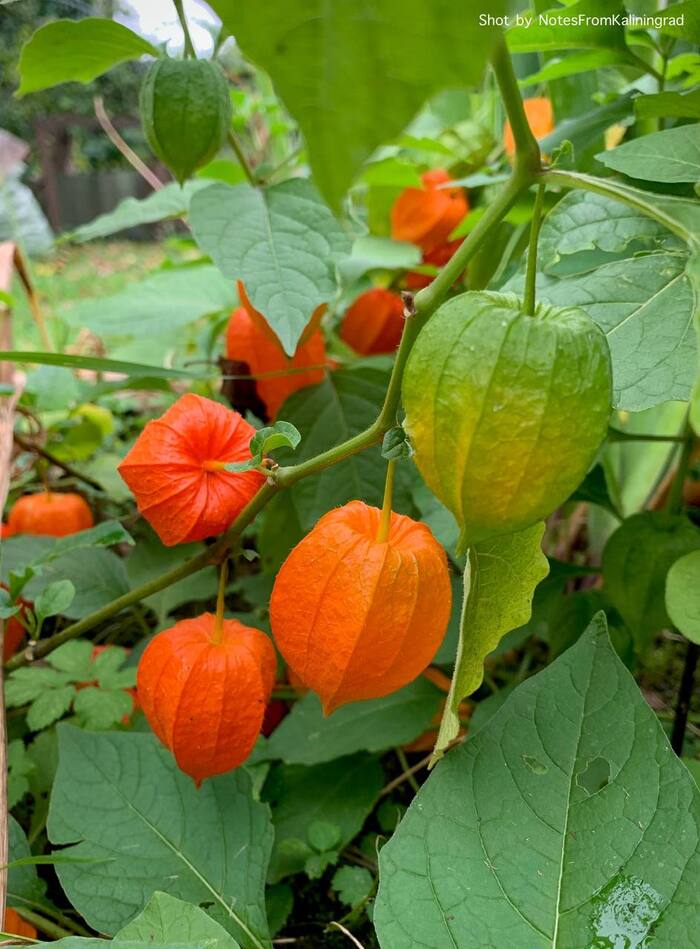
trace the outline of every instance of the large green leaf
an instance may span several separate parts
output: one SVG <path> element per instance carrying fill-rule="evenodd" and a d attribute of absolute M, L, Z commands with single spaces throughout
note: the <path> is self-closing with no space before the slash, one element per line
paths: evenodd
<path fill-rule="evenodd" d="M 280 451 L 279 458 L 283 463 L 296 464 L 309 459 L 367 428 L 377 417 L 385 395 L 389 376 L 389 367 L 385 359 L 370 360 L 331 373 L 322 384 L 298 391 L 285 403 L 279 413 L 280 417 L 294 424 L 303 437 L 295 453 Z M 317 475 L 305 478 L 277 496 L 265 512 L 260 540 L 261 555 L 268 570 L 276 569 L 294 544 L 311 529 L 322 514 L 355 498 L 360 498 L 371 504 L 381 506 L 386 470 L 386 463 L 378 445 L 331 467 Z M 413 465 L 399 463 L 394 490 L 394 509 L 402 513 L 413 513 L 411 491 L 417 477 Z"/>
<path fill-rule="evenodd" d="M 0 241 L 11 241 L 17 244 L 25 255 L 37 256 L 45 254 L 51 249 L 53 242 L 53 235 L 49 224 L 32 190 L 20 180 L 20 175 L 24 170 L 23 164 L 4 175 L 0 182 Z"/>
<path fill-rule="evenodd" d="M 308 179 L 293 179 L 265 189 L 257 189 L 245 184 L 234 186 L 214 184 L 195 195 L 190 204 L 190 224 L 198 244 L 212 259 L 229 281 L 243 280 L 250 303 L 263 314 L 289 354 L 293 354 L 302 333 L 317 306 L 331 300 L 336 294 L 335 266 L 351 250 L 351 242 Z"/>
<path fill-rule="evenodd" d="M 239 943 L 205 912 L 197 906 L 183 901 L 163 892 L 155 892 L 151 897 L 141 913 L 117 933 L 116 941 L 129 940 L 161 946 L 175 940 L 180 941 L 187 940 L 206 941 L 210 949 L 239 949 Z"/>
<path fill-rule="evenodd" d="M 667 575 L 665 600 L 669 617 L 677 628 L 689 639 L 700 644 L 700 549 L 680 557 L 670 568 Z"/>
<path fill-rule="evenodd" d="M 58 20 L 41 26 L 23 47 L 19 64 L 21 83 L 17 94 L 22 95 L 70 81 L 89 82 L 119 63 L 139 58 L 143 55 L 159 56 L 158 51 L 152 44 L 121 24 L 110 19 L 88 17 L 80 20 Z"/>
<path fill-rule="evenodd" d="M 695 182 L 700 180 L 700 124 L 691 124 L 649 134 L 632 140 L 612 149 L 599 153 L 596 157 L 603 165 L 636 179 L 663 182 Z"/>
<path fill-rule="evenodd" d="M 602 328 L 607 337 L 612 359 L 614 402 L 618 408 L 639 411 L 669 400 L 687 400 L 696 374 L 697 344 L 692 323 L 696 302 L 695 293 L 686 270 L 686 257 L 676 253 L 655 253 L 604 264 L 590 273 L 541 284 L 537 297 L 555 305 L 579 305 Z"/>
<path fill-rule="evenodd" d="M 500 536 L 470 548 L 468 562 L 464 575 L 464 595 L 460 625 L 460 636 L 454 673 L 433 756 L 433 761 L 440 759 L 449 743 L 460 733 L 459 706 L 464 698 L 474 692 L 482 682 L 484 660 L 497 645 L 505 634 L 525 624 L 530 619 L 533 594 L 538 583 L 546 577 L 549 571 L 548 561 L 540 548 L 545 524 L 538 523 L 529 528 L 513 534 Z"/>
<path fill-rule="evenodd" d="M 578 0 L 567 6 L 564 12 L 561 7 L 545 10 L 538 9 L 537 15 L 529 12 L 523 16 L 531 19 L 513 25 L 507 32 L 508 47 L 514 52 L 541 52 L 551 50 L 593 48 L 625 50 L 625 29 L 619 18 L 625 12 L 621 0 Z M 610 21 L 604 19 L 593 26 L 589 21 L 594 17 L 605 17 L 610 16 Z"/>
<path fill-rule="evenodd" d="M 333 845 L 335 849 L 342 849 L 357 835 L 374 805 L 384 782 L 384 772 L 377 759 L 363 753 L 311 767 L 282 765 L 276 769 L 265 788 L 265 797 L 272 802 L 272 815 L 275 828 L 275 841 L 268 880 L 272 884 L 286 876 L 303 870 L 306 860 L 314 851 L 307 832 L 316 821 L 338 828 L 338 841 Z"/>
<path fill-rule="evenodd" d="M 271 0 L 264 4 L 241 3 L 236 0 L 212 0 L 211 4 L 247 56 L 268 71 L 282 99 L 300 125 L 308 146 L 314 177 L 325 197 L 335 208 L 358 173 L 364 160 L 381 144 L 392 139 L 404 129 L 426 99 L 443 88 L 478 84 L 497 31 L 495 27 L 480 23 L 480 14 L 487 13 L 482 2 L 466 0 L 456 4 L 450 0 L 338 0 L 332 4 L 321 0 Z M 487 12 L 495 16 L 505 13 L 503 0 L 490 0 Z"/>
<path fill-rule="evenodd" d="M 695 90 L 687 93 L 673 92 L 669 91 L 651 95 L 640 96 L 635 99 L 635 111 L 640 118 L 659 117 L 685 117 L 700 118 L 700 90 Z"/>
<path fill-rule="evenodd" d="M 289 764 L 317 764 L 361 751 L 378 752 L 410 742 L 428 728 L 440 705 L 444 694 L 425 678 L 421 677 L 405 687 L 383 698 L 347 704 L 329 716 L 324 716 L 317 696 L 311 692 L 295 704 L 291 712 L 274 731 L 265 748 L 265 757 L 278 758 Z"/>
<path fill-rule="evenodd" d="M 66 236 L 73 241 L 83 242 L 113 234 L 128 228 L 182 216 L 187 212 L 192 195 L 211 184 L 207 179 L 196 178 L 185 182 L 182 186 L 176 182 L 171 182 L 144 198 L 140 199 L 129 197 L 120 202 L 113 211 L 100 215 L 89 223 L 81 226 Z"/>
<path fill-rule="evenodd" d="M 668 949 L 695 944 L 696 897 L 700 884 L 700 794 L 688 772 L 673 753 L 656 718 L 610 644 L 601 613 L 578 643 L 542 672 L 518 687 L 476 735 L 444 759 L 417 795 L 390 842 L 380 852 L 380 887 L 373 917 L 382 949 L 411 949 L 420 945 L 438 949 L 526 949 L 653 946 Z"/>
<path fill-rule="evenodd" d="M 12 866 L 8 871 L 7 894 L 7 905 L 14 907 L 23 907 L 30 908 L 44 899 L 45 884 L 38 876 L 35 865 L 28 865 Z M 8 817 L 8 862 L 11 863 L 31 857 L 30 847 L 23 829 L 11 813 Z"/>
<path fill-rule="evenodd" d="M 680 557 L 700 548 L 700 530 L 685 517 L 656 512 L 643 512 L 626 519 L 610 538 L 603 552 L 602 564 L 606 592 L 631 632 L 638 651 L 644 651 L 649 645 L 654 634 L 671 623 L 665 608 L 665 585 L 669 569 Z"/>
<path fill-rule="evenodd" d="M 108 550 L 95 547 L 82 547 L 58 556 L 42 565 L 41 572 L 27 585 L 26 594 L 32 601 L 51 584 L 61 580 L 69 580 L 75 586 L 75 597 L 62 614 L 72 619 L 78 619 L 86 616 L 127 592 L 129 588 L 123 559 Z"/>
<path fill-rule="evenodd" d="M 268 809 L 252 799 L 249 777 L 243 769 L 206 781 L 198 790 L 190 778 L 178 770 L 170 754 L 149 734 L 83 732 L 70 726 L 59 726 L 59 766 L 53 791 L 48 824 L 49 839 L 56 845 L 70 845 L 63 854 L 100 859 L 104 862 L 85 864 L 61 864 L 56 868 L 62 885 L 71 902 L 94 929 L 113 935 L 140 911 L 154 891 L 166 889 L 173 896 L 208 907 L 208 912 L 247 949 L 269 949 L 264 903 L 264 881 L 272 840 Z"/>
<path fill-rule="evenodd" d="M 213 264 L 162 270 L 111 295 L 82 301 L 70 308 L 63 316 L 74 327 L 86 327 L 103 338 L 112 353 L 118 349 L 119 355 L 125 354 L 128 358 L 161 360 L 185 334 L 189 325 L 208 315 L 231 310 L 238 302 L 234 283 L 225 279 Z"/>

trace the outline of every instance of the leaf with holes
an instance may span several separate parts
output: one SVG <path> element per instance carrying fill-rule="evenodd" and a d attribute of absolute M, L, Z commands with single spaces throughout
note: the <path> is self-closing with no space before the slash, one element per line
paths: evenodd
<path fill-rule="evenodd" d="M 336 295 L 335 267 L 350 251 L 352 243 L 308 179 L 294 179 L 263 189 L 257 189 L 245 184 L 234 186 L 215 184 L 196 194 L 191 200 L 189 219 L 196 240 L 204 252 L 210 255 L 224 276 L 231 281 L 242 280 L 251 304 L 263 314 L 288 354 L 292 355 L 303 332 L 315 309 Z"/>
<path fill-rule="evenodd" d="M 48 824 L 49 839 L 71 856 L 100 858 L 101 863 L 59 865 L 56 870 L 68 898 L 94 929 L 112 935 L 131 920 L 155 891 L 164 889 L 177 898 L 207 906 L 210 915 L 240 942 L 242 949 L 269 949 L 264 903 L 264 882 L 272 841 L 268 808 L 252 799 L 250 779 L 243 769 L 206 781 L 200 789 L 178 769 L 169 753 L 149 734 L 123 733 L 90 733 L 65 725 L 59 727 L 59 766 L 52 795 Z"/>
<path fill-rule="evenodd" d="M 381 949 L 409 949 L 421 945 L 437 949 L 474 949 L 484 946 L 538 949 L 592 946 L 643 946 L 649 941 L 663 949 L 694 945 L 696 930 L 695 898 L 700 886 L 700 792 L 686 769 L 673 753 L 660 725 L 610 644 L 603 615 L 598 614 L 578 643 L 543 671 L 519 686 L 476 735 L 440 762 L 411 805 L 390 842 L 380 851 L 380 885 L 374 916 Z"/>

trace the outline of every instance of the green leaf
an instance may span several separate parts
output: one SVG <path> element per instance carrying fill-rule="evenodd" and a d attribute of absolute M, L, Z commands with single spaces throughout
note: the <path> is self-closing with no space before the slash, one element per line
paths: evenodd
<path fill-rule="evenodd" d="M 112 935 L 127 923 L 155 891 L 166 889 L 171 895 L 189 902 L 207 904 L 209 914 L 237 939 L 243 949 L 269 949 L 264 906 L 264 879 L 272 837 L 267 808 L 251 798 L 249 777 L 243 769 L 205 781 L 198 791 L 191 779 L 178 770 L 170 754 L 148 734 L 110 732 L 90 734 L 63 724 L 59 729 L 60 763 L 52 795 L 48 826 L 49 839 L 56 845 L 71 845 L 64 853 L 75 856 L 104 858 L 100 864 L 58 866 L 57 873 L 68 898 L 94 929 Z"/>
<path fill-rule="evenodd" d="M 386 697 L 345 705 L 328 716 L 324 716 L 317 695 L 309 693 L 297 702 L 270 737 L 266 749 L 266 757 L 280 759 L 289 764 L 318 764 L 360 751 L 380 752 L 412 741 L 428 728 L 440 706 L 444 694 L 425 678 L 420 677 L 412 683 Z"/>
<path fill-rule="evenodd" d="M 301 438 L 299 431 L 290 423 L 283 421 L 276 421 L 272 425 L 259 429 L 250 441 L 251 458 L 247 461 L 238 463 L 230 463 L 225 466 L 225 471 L 240 472 L 254 469 L 260 466 L 268 453 L 280 448 L 288 448 L 293 450 L 299 445 Z"/>
<path fill-rule="evenodd" d="M 23 253 L 33 256 L 45 255 L 51 250 L 53 243 L 53 234 L 41 207 L 32 190 L 19 179 L 25 167 L 21 163 L 4 176 L 0 182 L 0 241 L 10 240 L 21 247 Z"/>
<path fill-rule="evenodd" d="M 7 806 L 10 810 L 23 799 L 24 795 L 30 791 L 30 778 L 36 770 L 36 766 L 29 755 L 22 739 L 15 739 L 8 742 L 7 749 Z"/>
<path fill-rule="evenodd" d="M 381 506 L 387 465 L 378 447 L 347 459 L 314 476 L 305 478 L 278 495 L 265 511 L 259 549 L 267 570 L 278 567 L 293 545 L 310 530 L 322 514 L 355 498 L 361 498 L 370 504 Z M 289 460 L 296 464 L 307 460 L 367 428 L 376 418 L 382 405 L 389 376 L 389 363 L 381 359 L 359 362 L 348 368 L 334 371 L 321 384 L 301 390 L 285 402 L 280 414 L 297 428 L 302 437 L 301 445 Z M 394 509 L 402 513 L 414 513 L 410 492 L 417 476 L 408 464 L 397 469 L 394 490 Z M 286 451 L 282 450 L 278 459 L 282 464 L 286 463 Z"/>
<path fill-rule="evenodd" d="M 507 33 L 508 47 L 513 52 L 539 52 L 564 49 L 603 48 L 625 51 L 625 28 L 613 14 L 622 15 L 625 11 L 622 3 L 617 0 L 579 0 L 567 5 L 565 12 L 559 7 L 547 10 L 538 10 L 538 15 L 528 14 L 534 18 L 531 22 L 511 27 Z M 604 20 L 592 27 L 588 18 L 611 16 L 611 23 Z"/>
<path fill-rule="evenodd" d="M 412 449 L 407 435 L 402 426 L 397 426 L 388 430 L 383 438 L 382 447 L 382 457 L 388 460 L 393 460 L 401 458 L 409 458 L 412 454 Z"/>
<path fill-rule="evenodd" d="M 556 128 L 539 142 L 544 154 L 553 155 L 556 149 L 568 142 L 573 146 L 573 150 L 580 159 L 580 153 L 586 154 L 593 143 L 612 125 L 633 114 L 634 99 L 631 93 L 626 93 L 609 102 L 565 119 L 557 124 Z M 591 34 L 597 30 L 590 30 Z"/>
<path fill-rule="evenodd" d="M 108 19 L 87 17 L 79 20 L 57 20 L 40 27 L 23 46 L 19 64 L 21 83 L 17 92 L 19 96 L 70 81 L 89 82 L 119 63 L 138 58 L 145 54 L 157 57 L 159 53 L 152 44 L 118 22 Z"/>
<path fill-rule="evenodd" d="M 669 91 L 652 95 L 641 96 L 635 99 L 635 111 L 638 117 L 643 118 L 668 117 L 685 117 L 700 118 L 700 90 L 694 90 L 687 93 L 673 92 Z"/>
<path fill-rule="evenodd" d="M 335 264 L 350 252 L 350 241 L 309 180 L 294 179 L 263 189 L 257 189 L 245 184 L 232 187 L 225 184 L 214 184 L 195 195 L 191 201 L 189 219 L 197 244 L 211 257 L 229 281 L 242 280 L 251 303 L 265 318 L 278 337 L 286 353 L 293 355 L 299 340 L 316 307 L 331 300 L 336 294 Z"/>
<path fill-rule="evenodd" d="M 8 872 L 7 895 L 7 905 L 14 907 L 28 907 L 44 900 L 45 883 L 38 877 L 36 867 L 32 865 L 10 866 Z M 8 815 L 8 863 L 12 864 L 31 855 L 30 847 L 23 829 L 12 815 Z"/>
<path fill-rule="evenodd" d="M 5 700 L 8 707 L 18 707 L 33 701 L 45 693 L 49 694 L 51 690 L 64 687 L 70 679 L 65 674 L 50 668 L 37 666 L 21 667 L 11 672 L 5 684 Z"/>
<path fill-rule="evenodd" d="M 433 755 L 433 763 L 440 758 L 449 744 L 460 733 L 459 706 L 464 698 L 476 691 L 483 680 L 483 666 L 485 658 L 498 644 L 505 634 L 525 624 L 530 618 L 535 587 L 549 574 L 549 564 L 541 549 L 544 524 L 539 522 L 526 530 L 480 543 L 470 549 L 464 575 L 464 595 L 460 625 L 460 637 L 452 682 Z"/>
<path fill-rule="evenodd" d="M 608 167 L 631 177 L 643 180 L 663 182 L 695 182 L 700 180 L 700 124 L 691 124 L 653 133 L 632 140 L 612 149 L 596 154 L 597 160 Z"/>
<path fill-rule="evenodd" d="M 332 887 L 342 902 L 354 909 L 362 904 L 370 895 L 374 886 L 374 880 L 371 873 L 366 868 L 346 865 L 339 868 L 334 875 L 332 881 Z"/>
<path fill-rule="evenodd" d="M 441 762 L 418 793 L 390 842 L 380 851 L 380 886 L 373 919 L 381 946 L 397 949 L 429 944 L 432 949 L 470 949 L 477 946 L 513 946 L 522 949 L 595 946 L 685 946 L 694 925 L 692 908 L 700 882 L 697 827 L 700 820 L 700 794 L 684 766 L 675 757 L 655 716 L 610 644 L 603 617 L 599 614 L 580 641 L 546 669 L 519 686 L 478 733 Z"/>
<path fill-rule="evenodd" d="M 425 101 L 442 89 L 478 85 L 498 29 L 478 23 L 485 7 L 476 0 L 465 0 L 457 6 L 449 0 L 376 0 L 368 7 L 349 3 L 325 3 L 320 0 L 273 0 L 262 6 L 227 0 L 213 0 L 212 5 L 247 57 L 267 71 L 286 106 L 299 123 L 308 148 L 314 180 L 334 208 L 376 147 L 400 134 Z M 492 0 L 487 11 L 495 16 L 506 12 L 502 0 Z"/>
<path fill-rule="evenodd" d="M 90 547 L 73 550 L 54 559 L 42 566 L 41 574 L 33 579 L 26 589 L 26 594 L 29 599 L 34 599 L 50 584 L 58 580 L 68 579 L 73 583 L 76 592 L 73 600 L 65 610 L 65 615 L 72 619 L 79 619 L 100 608 L 128 591 L 129 588 L 123 559 L 108 550 Z"/>
<path fill-rule="evenodd" d="M 91 658 L 94 647 L 93 643 L 87 640 L 75 639 L 60 645 L 47 656 L 46 662 L 59 671 L 70 674 L 77 681 L 90 679 L 92 662 Z"/>
<path fill-rule="evenodd" d="M 0 351 L 0 362 L 4 362 L 53 365 L 79 369 L 88 369 L 100 372 L 121 373 L 129 376 L 148 377 L 171 379 L 189 379 L 193 378 L 192 374 L 182 370 L 146 365 L 88 356 L 78 356 L 69 354 L 26 351 Z"/>
<path fill-rule="evenodd" d="M 586 72 L 599 69 L 606 66 L 629 63 L 629 54 L 626 50 L 614 48 L 610 49 L 601 48 L 579 52 L 563 57 L 555 57 L 549 58 L 542 68 L 521 81 L 521 86 L 527 87 Z"/>
<path fill-rule="evenodd" d="M 696 371 L 697 345 L 692 326 L 692 315 L 695 309 L 695 296 L 686 268 L 686 259 L 678 254 L 656 253 L 605 264 L 590 273 L 543 284 L 538 291 L 538 298 L 553 304 L 581 306 L 606 334 L 613 363 L 613 401 L 618 408 L 638 411 L 672 400 L 687 401 Z"/>
<path fill-rule="evenodd" d="M 34 611 L 39 621 L 51 616 L 64 614 L 74 600 L 76 592 L 74 585 L 69 579 L 53 581 L 41 591 L 34 603 Z"/>
<path fill-rule="evenodd" d="M 304 866 L 304 870 L 309 878 L 313 880 L 320 879 L 328 867 L 334 865 L 339 860 L 339 853 L 336 851 L 328 851 L 323 853 L 314 853 L 307 857 Z"/>
<path fill-rule="evenodd" d="M 207 940 L 211 949 L 239 949 L 239 943 L 199 907 L 176 898 L 167 893 L 155 891 L 140 914 L 117 933 L 116 939 L 159 945 L 175 940 Z"/>
<path fill-rule="evenodd" d="M 103 938 L 87 938 L 72 936 L 49 942 L 33 942 L 31 946 L 40 949 L 104 949 L 105 945 L 110 945 L 115 949 L 143 949 L 145 944 L 143 941 L 123 940 L 110 940 L 107 944 Z M 216 943 L 209 939 L 196 941 L 178 942 L 170 940 L 166 943 L 157 944 L 162 949 L 216 949 Z"/>
<path fill-rule="evenodd" d="M 78 717 L 79 723 L 86 728 L 97 730 L 106 730 L 119 723 L 133 711 L 133 698 L 129 693 L 121 689 L 111 689 L 89 686 L 79 690 L 74 702 L 74 712 Z"/>
<path fill-rule="evenodd" d="M 308 841 L 315 850 L 319 852 L 329 851 L 339 845 L 341 837 L 341 830 L 336 824 L 321 820 L 316 820 L 309 824 L 307 831 L 307 837 Z"/>
<path fill-rule="evenodd" d="M 92 221 L 80 227 L 63 238 L 78 242 L 83 242 L 107 236 L 128 228 L 183 216 L 187 213 L 192 195 L 210 185 L 210 180 L 198 178 L 186 182 L 181 186 L 176 182 L 170 182 L 158 190 L 141 199 L 129 197 L 120 202 L 113 211 L 100 215 Z"/>
<path fill-rule="evenodd" d="M 52 548 L 45 557 L 36 559 L 33 563 L 41 563 L 48 562 L 75 549 L 99 546 L 108 547 L 123 544 L 134 545 L 134 540 L 118 520 L 102 521 L 94 527 L 61 538 L 57 538 Z"/>
<path fill-rule="evenodd" d="M 378 270 L 388 271 L 413 269 L 421 264 L 421 254 L 419 248 L 412 244 L 383 237 L 369 235 L 358 238 L 354 243 L 350 255 L 339 263 L 338 269 L 343 282 L 349 286 L 367 273 Z M 421 187 L 420 177 L 415 187 Z"/>
<path fill-rule="evenodd" d="M 681 557 L 700 548 L 700 530 L 684 517 L 657 512 L 647 511 L 629 517 L 610 537 L 603 552 L 602 562 L 605 591 L 631 632 L 637 652 L 644 652 L 651 642 L 653 635 L 671 624 L 665 605 L 665 590 L 667 574 L 671 566 Z"/>
<path fill-rule="evenodd" d="M 62 717 L 70 708 L 77 691 L 73 685 L 66 685 L 43 693 L 34 700 L 27 713 L 27 725 L 31 731 L 39 731 L 49 726 Z"/>
<path fill-rule="evenodd" d="M 265 786 L 265 797 L 272 802 L 272 814 L 275 831 L 275 841 L 268 879 L 273 884 L 286 876 L 302 871 L 307 858 L 313 853 L 306 843 L 308 829 L 314 821 L 321 821 L 335 825 L 339 830 L 339 849 L 347 845 L 360 830 L 376 801 L 384 782 L 384 772 L 378 761 L 367 755 L 360 754 L 311 767 L 282 765 L 277 768 Z M 297 841 L 297 846 L 285 847 L 287 841 Z"/>
<path fill-rule="evenodd" d="M 688 639 L 700 644 L 700 550 L 696 550 L 679 558 L 669 569 L 666 580 L 665 602 L 668 614 L 673 623 Z"/>
<path fill-rule="evenodd" d="M 660 29 L 662 33 L 683 39 L 686 43 L 700 44 L 700 7 L 696 0 L 685 0 L 687 1 L 671 5 L 665 10 L 659 10 L 658 15 L 667 20 Z"/>

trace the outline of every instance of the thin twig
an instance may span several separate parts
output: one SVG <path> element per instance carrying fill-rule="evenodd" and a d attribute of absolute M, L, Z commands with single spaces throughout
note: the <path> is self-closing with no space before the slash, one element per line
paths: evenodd
<path fill-rule="evenodd" d="M 241 146 L 233 131 L 229 130 L 227 137 L 229 143 L 250 185 L 257 188 L 258 181 L 246 158 Z"/>
<path fill-rule="evenodd" d="M 102 487 L 98 482 L 83 474 L 69 464 L 59 459 L 49 451 L 41 446 L 35 444 L 18 433 L 14 432 L 14 441 L 24 450 L 36 454 L 44 459 L 51 464 L 61 468 L 66 474 L 83 482 L 98 491 L 103 491 Z"/>
<path fill-rule="evenodd" d="M 414 775 L 410 770 L 410 767 L 405 752 L 401 747 L 397 747 L 395 750 L 398 759 L 402 769 L 402 774 L 410 784 L 416 794 L 420 790 L 420 786 L 417 781 Z"/>
<path fill-rule="evenodd" d="M 409 768 L 396 778 L 387 784 L 380 792 L 379 797 L 385 796 L 389 794 L 412 776 L 427 767 L 433 756 L 432 750 L 431 752 L 414 765 Z M 444 753 L 446 753 L 454 747 L 465 740 L 467 736 L 460 736 L 449 743 Z"/>
<path fill-rule="evenodd" d="M 93 101 L 96 118 L 109 139 L 129 163 L 154 190 L 158 190 L 163 187 L 163 183 L 130 146 L 126 142 L 119 133 L 112 123 L 104 107 L 103 98 L 99 96 L 94 96 Z"/>
<path fill-rule="evenodd" d="M 329 925 L 329 929 L 330 927 L 336 928 L 340 931 L 359 949 L 364 949 L 363 945 L 359 941 L 349 930 L 340 923 L 336 921 L 332 921 Z"/>

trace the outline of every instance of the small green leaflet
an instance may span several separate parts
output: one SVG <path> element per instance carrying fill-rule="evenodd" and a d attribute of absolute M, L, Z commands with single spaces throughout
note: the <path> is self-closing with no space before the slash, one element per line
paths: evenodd
<path fill-rule="evenodd" d="M 684 765 L 675 757 L 661 726 L 610 643 L 603 614 L 598 614 L 576 644 L 541 672 L 516 688 L 497 712 L 466 743 L 450 752 L 421 788 L 390 841 L 380 851 L 380 885 L 373 918 L 382 949 L 409 949 L 422 945 L 437 949 L 475 949 L 482 946 L 546 949 L 655 945 L 662 949 L 692 945 L 700 877 L 700 792 Z"/>
<path fill-rule="evenodd" d="M 123 25 L 112 19 L 87 17 L 79 20 L 64 19 L 48 23 L 36 30 L 22 49 L 19 65 L 21 81 L 17 96 L 23 95 L 70 81 L 89 82 L 121 62 L 139 58 L 144 54 L 157 57 L 159 52 L 153 45 Z"/>
<path fill-rule="evenodd" d="M 271 425 L 258 430 L 250 442 L 251 459 L 244 462 L 226 464 L 224 470 L 231 472 L 242 472 L 259 468 L 270 451 L 280 448 L 288 448 L 294 450 L 299 444 L 302 436 L 293 424 L 283 421 L 276 421 Z"/>
<path fill-rule="evenodd" d="M 75 587 L 69 579 L 63 579 L 51 583 L 41 591 L 34 604 L 34 610 L 39 623 L 48 617 L 62 614 L 71 604 L 75 596 Z"/>
<path fill-rule="evenodd" d="M 636 138 L 617 147 L 597 154 L 596 159 L 608 167 L 631 177 L 643 180 L 670 183 L 697 182 L 700 178 L 700 124 L 684 125 Z"/>
<path fill-rule="evenodd" d="M 544 524 L 539 523 L 517 533 L 497 537 L 470 548 L 464 574 L 464 595 L 460 625 L 460 634 L 454 674 L 432 759 L 431 765 L 441 758 L 449 744 L 459 733 L 459 703 L 479 687 L 483 678 L 483 664 L 486 657 L 498 644 L 505 634 L 525 624 L 530 618 L 535 587 L 549 573 L 549 564 L 541 549 Z"/>
<path fill-rule="evenodd" d="M 387 431 L 382 442 L 382 457 L 388 460 L 392 460 L 400 458 L 410 458 L 413 453 L 413 450 L 407 435 L 402 426 L 395 426 Z"/>
<path fill-rule="evenodd" d="M 156 891 L 138 916 L 117 933 L 115 940 L 129 940 L 150 945 L 162 946 L 173 940 L 206 940 L 209 949 L 239 949 L 239 943 L 202 909 L 194 904 L 183 901 L 163 892 Z"/>
<path fill-rule="evenodd" d="M 665 596 L 667 610 L 671 620 L 681 633 L 694 642 L 700 644 L 700 550 L 696 550 L 678 559 L 670 568 L 667 574 Z"/>

